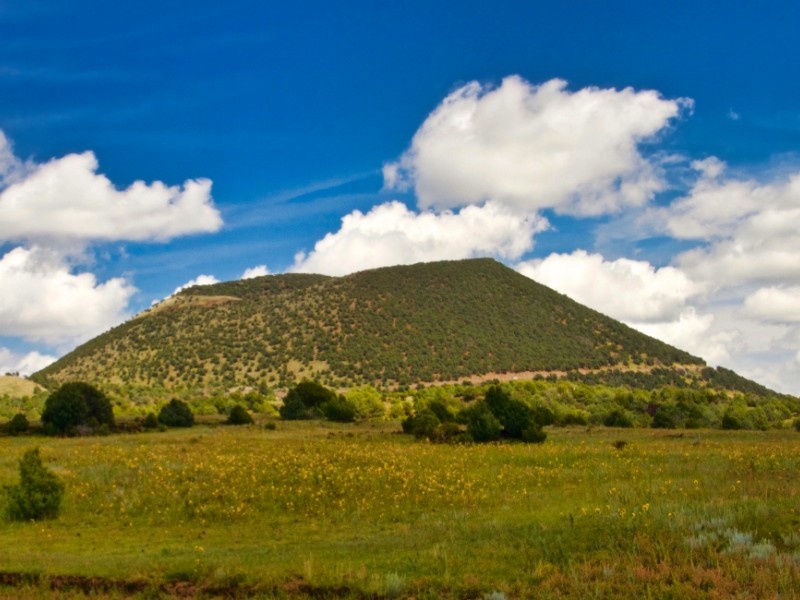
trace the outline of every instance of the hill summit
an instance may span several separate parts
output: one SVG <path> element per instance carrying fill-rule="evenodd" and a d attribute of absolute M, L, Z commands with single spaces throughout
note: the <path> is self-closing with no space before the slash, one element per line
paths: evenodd
<path fill-rule="evenodd" d="M 329 385 L 346 387 L 359 384 L 404 385 L 520 373 L 530 374 L 620 372 L 650 373 L 668 371 L 677 377 L 709 378 L 703 360 L 638 332 L 532 280 L 489 258 L 379 268 L 336 278 L 319 275 L 283 274 L 189 288 L 79 347 L 34 376 L 39 381 L 53 383 L 76 379 L 99 383 L 209 389 L 257 386 L 284 387 L 307 376 Z"/>

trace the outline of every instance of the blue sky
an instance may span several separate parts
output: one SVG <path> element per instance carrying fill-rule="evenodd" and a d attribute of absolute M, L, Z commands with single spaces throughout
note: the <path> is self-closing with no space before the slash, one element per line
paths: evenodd
<path fill-rule="evenodd" d="M 794 224 L 800 226 L 800 57 L 796 40 L 800 11 L 795 3 L 643 2 L 278 3 L 40 1 L 0 2 L 0 369 L 30 371 L 190 282 L 234 279 L 253 273 L 316 270 L 336 274 L 384 264 L 489 255 L 618 319 L 783 391 L 800 393 L 800 244 Z"/>

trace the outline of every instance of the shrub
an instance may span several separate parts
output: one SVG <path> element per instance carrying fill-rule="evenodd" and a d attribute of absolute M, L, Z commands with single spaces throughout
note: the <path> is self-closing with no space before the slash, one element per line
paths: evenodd
<path fill-rule="evenodd" d="M 105 424 L 110 428 L 114 426 L 113 410 L 109 399 L 100 390 L 84 382 L 70 382 L 63 385 L 47 398 L 41 418 L 46 432 L 53 432 L 63 434 L 73 432 L 78 426 L 88 426 L 94 429 Z"/>
<path fill-rule="evenodd" d="M 542 443 L 547 439 L 547 435 L 539 424 L 534 421 L 522 432 L 521 438 L 524 443 Z"/>
<path fill-rule="evenodd" d="M 465 415 L 467 426 L 467 432 L 475 442 L 485 442 L 497 440 L 501 437 L 502 426 L 500 422 L 484 401 L 463 412 L 468 413 Z"/>
<path fill-rule="evenodd" d="M 289 420 L 300 420 L 313 418 L 324 415 L 324 406 L 337 400 L 337 395 L 332 391 L 318 383 L 309 380 L 305 380 L 289 390 L 280 411 L 280 417 Z"/>
<path fill-rule="evenodd" d="M 455 420 L 455 416 L 445 404 L 442 400 L 435 400 L 429 403 L 428 409 L 433 412 L 441 423 L 454 422 Z"/>
<path fill-rule="evenodd" d="M 294 389 L 290 389 L 279 410 L 280 417 L 287 420 L 302 420 L 311 418 L 311 413 L 304 403 L 300 395 L 296 393 Z"/>
<path fill-rule="evenodd" d="M 43 465 L 38 448 L 28 450 L 19 462 L 20 484 L 7 488 L 8 501 L 6 509 L 6 516 L 11 520 L 22 521 L 37 520 L 57 517 L 64 492 L 64 486 L 58 477 Z"/>
<path fill-rule="evenodd" d="M 230 425 L 240 425 L 253 424 L 254 420 L 247 410 L 241 404 L 236 404 L 231 410 L 228 416 L 226 423 Z"/>
<path fill-rule="evenodd" d="M 663 405 L 658 408 L 653 416 L 651 427 L 653 428 L 674 429 L 678 428 L 678 421 L 676 415 L 676 410 L 674 406 L 667 405 Z"/>
<path fill-rule="evenodd" d="M 170 427 L 191 427 L 194 423 L 194 416 L 188 405 L 183 401 L 176 399 L 172 399 L 169 403 L 162 407 L 158 416 L 158 421 L 163 424 Z"/>
<path fill-rule="evenodd" d="M 320 384 L 316 382 L 308 380 L 304 380 L 292 389 L 298 396 L 306 407 L 310 409 L 321 409 L 323 405 L 336 399 L 336 394 L 332 391 Z"/>
<path fill-rule="evenodd" d="M 322 406 L 323 413 L 328 420 L 336 422 L 349 423 L 355 421 L 356 413 L 354 405 L 347 400 L 343 395 L 339 395 Z"/>
<path fill-rule="evenodd" d="M 541 426 L 553 425 L 555 422 L 555 413 L 548 407 L 541 404 L 536 404 L 532 410 L 535 421 Z"/>
<path fill-rule="evenodd" d="M 800 432 L 800 418 L 796 418 L 793 423 L 793 426 L 796 431 Z"/>
<path fill-rule="evenodd" d="M 149 430 L 156 429 L 160 426 L 158 420 L 154 412 L 149 412 L 144 419 L 142 423 L 142 427 Z"/>
<path fill-rule="evenodd" d="M 409 417 L 403 421 L 402 426 L 404 432 L 412 434 L 419 438 L 426 438 L 430 439 L 436 436 L 436 431 L 440 424 L 440 421 L 432 411 L 428 409 L 424 409 L 415 415 Z"/>
<path fill-rule="evenodd" d="M 742 407 L 735 407 L 731 406 L 726 410 L 723 416 L 721 424 L 723 429 L 730 430 L 751 429 L 751 424 L 745 409 Z"/>
<path fill-rule="evenodd" d="M 29 424 L 27 417 L 21 413 L 17 413 L 5 426 L 5 431 L 10 435 L 17 435 L 28 432 Z"/>
<path fill-rule="evenodd" d="M 604 418 L 603 423 L 605 426 L 612 427 L 623 427 L 628 428 L 633 426 L 633 420 L 628 412 L 623 409 L 617 408 L 612 411 Z"/>
<path fill-rule="evenodd" d="M 506 406 L 504 415 L 495 415 L 503 426 L 506 436 L 515 439 L 521 439 L 525 431 L 532 426 L 537 427 L 538 425 L 535 420 L 535 416 L 532 410 L 524 403 L 518 400 L 510 400 Z"/>
<path fill-rule="evenodd" d="M 452 442 L 461 440 L 464 436 L 464 432 L 462 432 L 461 428 L 456 422 L 442 422 L 436 429 L 434 433 L 433 441 L 442 442 Z"/>

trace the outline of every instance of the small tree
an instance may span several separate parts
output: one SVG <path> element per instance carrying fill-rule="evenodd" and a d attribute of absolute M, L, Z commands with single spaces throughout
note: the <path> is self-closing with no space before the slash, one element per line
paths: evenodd
<path fill-rule="evenodd" d="M 163 424 L 169 427 L 191 427 L 194 423 L 194 416 L 188 405 L 183 401 L 176 399 L 172 399 L 169 403 L 162 407 L 158 416 L 158 421 Z"/>
<path fill-rule="evenodd" d="M 289 390 L 280 409 L 280 415 L 283 419 L 296 420 L 315 418 L 324 415 L 324 406 L 337 401 L 337 395 L 331 390 L 313 381 L 305 380 Z"/>
<path fill-rule="evenodd" d="M 247 410 L 242 405 L 238 404 L 231 409 L 226 423 L 230 425 L 240 425 L 253 424 L 254 420 Z"/>
<path fill-rule="evenodd" d="M 339 395 L 322 406 L 323 412 L 326 418 L 330 421 L 345 423 L 355 422 L 356 414 L 355 406 L 342 395 Z"/>
<path fill-rule="evenodd" d="M 142 427 L 149 430 L 156 429 L 159 427 L 158 417 L 152 412 L 149 412 L 144 419 L 142 423 Z"/>
<path fill-rule="evenodd" d="M 10 435 L 19 435 L 28 431 L 29 427 L 29 422 L 26 416 L 22 413 L 17 413 L 5 426 L 5 431 Z"/>
<path fill-rule="evenodd" d="M 413 434 L 418 438 L 432 438 L 440 424 L 440 422 L 435 413 L 429 409 L 422 409 L 419 413 L 404 420 L 401 425 L 405 433 Z"/>
<path fill-rule="evenodd" d="M 25 453 L 19 463 L 20 483 L 7 488 L 8 502 L 6 509 L 6 515 L 11 520 L 24 521 L 54 518 L 58 515 L 62 498 L 64 493 L 64 486 L 58 477 L 43 465 L 38 448 L 34 448 Z"/>
<path fill-rule="evenodd" d="M 467 432 L 475 442 L 487 442 L 500 439 L 502 430 L 502 425 L 484 400 L 461 413 L 467 424 Z"/>
<path fill-rule="evenodd" d="M 284 399 L 279 411 L 281 418 L 288 420 L 302 420 L 311 418 L 310 412 L 300 396 L 293 389 L 289 391 Z"/>
<path fill-rule="evenodd" d="M 70 382 L 64 384 L 49 396 L 45 402 L 41 420 L 47 429 L 62 434 L 69 433 L 79 426 L 85 425 L 97 428 L 103 425 L 114 427 L 113 409 L 109 399 L 105 394 L 90 384 L 82 382 Z"/>

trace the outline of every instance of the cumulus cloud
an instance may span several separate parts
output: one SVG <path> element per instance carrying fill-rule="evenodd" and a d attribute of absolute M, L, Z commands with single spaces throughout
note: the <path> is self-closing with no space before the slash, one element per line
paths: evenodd
<path fill-rule="evenodd" d="M 27 376 L 44 368 L 56 360 L 56 357 L 39 353 L 38 351 L 34 351 L 24 354 L 15 353 L 5 347 L 0 347 L 0 373 L 18 373 L 23 376 Z"/>
<path fill-rule="evenodd" d="M 665 208 L 653 210 L 647 216 L 648 221 L 672 237 L 689 240 L 703 240 L 704 244 L 683 253 L 676 258 L 676 264 L 694 279 L 707 281 L 723 287 L 752 283 L 800 283 L 800 246 L 797 242 L 797 233 L 800 229 L 800 172 L 795 172 L 786 177 L 770 182 L 762 183 L 755 180 L 727 177 L 725 164 L 714 157 L 692 165 L 702 174 L 687 195 Z"/>
<path fill-rule="evenodd" d="M 760 289 L 746 297 L 744 303 L 745 312 L 750 316 L 769 322 L 784 323 L 800 323 L 800 287 L 795 285 L 790 287 L 769 287 Z"/>
<path fill-rule="evenodd" d="M 195 286 L 202 286 L 216 284 L 221 282 L 213 275 L 202 274 L 197 277 L 176 288 L 173 292 L 172 296 L 173 295 L 177 294 L 183 290 Z"/>
<path fill-rule="evenodd" d="M 2 131 L 0 131 L 0 190 L 17 181 L 22 178 L 31 167 L 31 165 L 20 160 L 14 153 L 10 142 Z"/>
<path fill-rule="evenodd" d="M 457 212 L 412 211 L 399 201 L 392 201 L 374 207 L 367 213 L 355 211 L 343 217 L 340 229 L 318 241 L 311 252 L 298 254 L 291 271 L 341 275 L 365 269 L 391 265 L 482 256 L 496 256 L 514 260 L 533 247 L 533 235 L 548 228 L 548 222 L 540 216 L 520 216 L 500 204 L 491 202 L 478 206 L 469 206 Z"/>
<path fill-rule="evenodd" d="M 597 215 L 617 211 L 626 206 L 641 206 L 664 186 L 658 167 L 639 152 L 640 143 L 656 135 L 691 102 L 685 99 L 665 100 L 657 92 L 592 88 L 571 92 L 566 89 L 566 82 L 557 79 L 535 86 L 517 76 L 507 77 L 497 89 L 472 82 L 453 92 L 431 114 L 416 133 L 409 148 L 399 160 L 384 166 L 385 186 L 389 189 L 405 189 L 413 187 L 422 208 L 453 208 L 491 200 L 524 212 L 547 208 L 578 215 Z"/>
<path fill-rule="evenodd" d="M 136 289 L 122 278 L 114 278 L 100 284 L 92 273 L 75 274 L 59 254 L 37 246 L 29 249 L 18 247 L 5 254 L 0 260 L 0 332 L 4 335 L 19 336 L 29 340 L 59 343 L 69 340 L 85 340 L 122 321 L 126 316 L 127 302 Z"/>
<path fill-rule="evenodd" d="M 182 187 L 166 185 L 158 181 L 148 184 L 138 180 L 122 191 L 117 189 L 108 178 L 97 172 L 98 163 L 93 153 L 72 154 L 24 169 L 2 150 L 9 146 L 0 139 L 0 172 L 12 173 L 6 177 L 10 184 L 0 191 L 0 240 L 46 244 L 118 240 L 149 241 L 165 241 L 185 234 L 217 231 L 223 222 L 211 198 L 211 183 L 208 179 L 187 180 Z"/>
<path fill-rule="evenodd" d="M 590 254 L 582 249 L 569 254 L 551 254 L 547 258 L 518 263 L 515 268 L 523 274 L 605 314 L 626 322 L 649 323 L 677 320 L 686 308 L 688 299 L 701 292 L 701 287 L 692 281 L 681 271 L 672 267 L 655 268 L 650 263 L 622 258 L 608 262 L 600 254 Z"/>
<path fill-rule="evenodd" d="M 269 275 L 270 272 L 266 265 L 259 265 L 254 267 L 246 269 L 242 274 L 241 279 L 249 279 Z"/>

